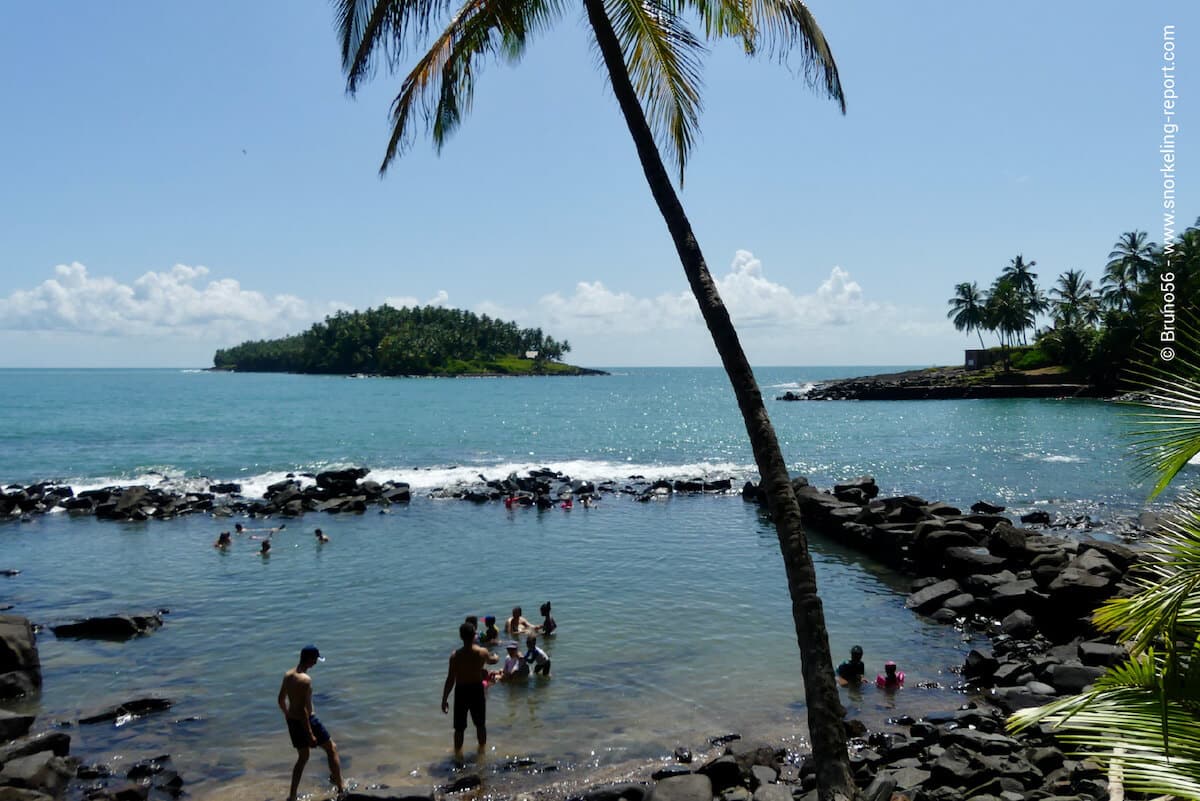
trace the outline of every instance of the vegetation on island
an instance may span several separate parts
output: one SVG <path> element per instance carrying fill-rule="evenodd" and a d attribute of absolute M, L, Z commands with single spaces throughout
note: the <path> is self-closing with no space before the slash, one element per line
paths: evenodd
<path fill-rule="evenodd" d="M 582 0 L 583 16 L 636 149 L 649 188 L 670 233 L 685 274 L 728 376 L 748 433 L 785 564 L 801 666 L 819 798 L 824 801 L 857 797 L 845 743 L 844 714 L 834 677 L 826 625 L 800 509 L 779 444 L 752 371 L 666 167 L 663 156 L 674 165 L 680 180 L 698 132 L 701 62 L 712 40 L 733 39 L 749 56 L 761 51 L 785 61 L 790 50 L 799 52 L 801 72 L 810 84 L 845 108 L 840 79 L 828 43 L 808 8 L 799 0 L 685 0 L 673 4 L 655 0 Z M 415 0 L 334 0 L 342 59 L 351 95 L 384 62 L 392 71 L 408 69 L 392 106 L 392 130 L 380 172 L 410 143 L 421 118 L 439 150 L 471 107 L 475 82 L 484 61 L 499 58 L 516 63 L 533 37 L 579 7 L 555 0 L 520 2 L 466 0 L 461 6 Z"/>
<path fill-rule="evenodd" d="M 986 348 L 982 334 L 986 331 L 996 336 L 1000 344 L 995 360 L 1006 369 L 1031 370 L 1056 366 L 1075 380 L 1085 381 L 1106 392 L 1117 392 L 1122 373 L 1146 367 L 1171 340 L 1162 337 L 1176 335 L 1175 319 L 1200 299 L 1200 219 L 1164 247 L 1150 240 L 1144 231 L 1122 233 L 1109 255 L 1097 285 L 1079 269 L 1069 269 L 1059 275 L 1053 287 L 1045 291 L 1037 284 L 1036 261 L 1028 261 L 1020 254 L 1013 258 L 988 289 L 982 291 L 976 282 L 958 283 L 947 315 L 958 330 L 978 334 L 981 349 Z M 1039 328 L 1037 320 L 1048 318 L 1050 323 Z"/>
<path fill-rule="evenodd" d="M 1093 615 L 1098 630 L 1115 633 L 1130 651 L 1128 660 L 1108 670 L 1086 691 L 1041 707 L 1019 711 L 1010 718 L 1009 727 L 1016 732 L 1044 722 L 1053 726 L 1061 739 L 1079 747 L 1079 755 L 1109 766 L 1110 798 L 1122 797 L 1113 787 L 1121 782 L 1138 791 L 1163 797 L 1200 798 L 1200 499 L 1193 485 L 1179 497 L 1163 525 L 1146 544 L 1131 578 L 1135 593 L 1107 601 Z M 1200 452 L 1200 363 L 1196 334 L 1189 325 L 1178 328 L 1187 334 L 1186 351 L 1143 372 L 1147 402 L 1139 416 L 1142 428 L 1133 435 L 1143 465 L 1155 481 L 1152 498 L 1168 486 Z"/>
<path fill-rule="evenodd" d="M 335 374 L 433 375 L 491 374 L 506 375 L 539 374 L 577 374 L 584 371 L 559 361 L 570 349 L 570 343 L 545 335 L 540 328 L 522 329 L 515 324 L 462 310 L 428 306 L 397 309 L 387 305 L 362 311 L 339 311 L 300 334 L 271 340 L 249 341 L 214 353 L 214 368 L 242 371 Z"/>

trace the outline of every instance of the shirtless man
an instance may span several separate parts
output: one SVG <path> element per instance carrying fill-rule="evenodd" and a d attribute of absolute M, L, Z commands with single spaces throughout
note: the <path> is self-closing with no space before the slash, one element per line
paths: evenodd
<path fill-rule="evenodd" d="M 458 630 L 463 646 L 450 655 L 447 676 L 444 684 L 441 705 L 442 713 L 449 713 L 448 699 L 451 689 L 455 689 L 454 710 L 454 750 L 456 758 L 461 759 L 468 714 L 476 728 L 478 745 L 481 752 L 486 744 L 486 694 L 482 679 L 485 674 L 485 665 L 498 663 L 498 657 L 487 649 L 475 644 L 476 628 L 468 623 L 463 623 Z"/>
<path fill-rule="evenodd" d="M 522 609 L 519 605 L 512 609 L 512 616 L 506 620 L 505 629 L 506 634 L 512 636 L 524 633 L 533 627 L 522 615 Z"/>
<path fill-rule="evenodd" d="M 311 679 L 307 672 L 319 661 L 323 661 L 317 648 L 308 644 L 301 650 L 298 666 L 284 674 L 277 701 L 284 714 L 292 744 L 297 749 L 298 757 L 292 773 L 291 786 L 287 801 L 296 801 L 298 785 L 312 746 L 326 750 L 331 777 L 340 795 L 344 789 L 337 749 L 328 732 L 316 717 L 313 710 Z"/>

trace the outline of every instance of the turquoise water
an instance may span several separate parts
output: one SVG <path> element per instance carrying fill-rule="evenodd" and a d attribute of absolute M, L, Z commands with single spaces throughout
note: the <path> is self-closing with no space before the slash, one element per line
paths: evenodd
<path fill-rule="evenodd" d="M 245 540 L 224 554 L 209 547 L 225 523 L 198 516 L 165 523 L 115 524 L 58 515 L 0 523 L 0 565 L 24 571 L 0 582 L 0 599 L 40 624 L 93 614 L 170 608 L 164 629 L 126 644 L 40 638 L 46 685 L 41 697 L 18 706 L 40 712 L 39 728 L 138 695 L 158 692 L 177 700 L 174 710 L 126 725 L 72 727 L 74 753 L 100 762 L 171 752 L 194 797 L 283 798 L 291 753 L 274 700 L 280 677 L 304 642 L 316 641 L 329 660 L 315 668 L 316 706 L 344 753 L 347 777 L 366 784 L 446 780 L 450 722 L 437 709 L 446 661 L 463 615 L 505 612 L 518 603 L 532 620 L 541 601 L 552 598 L 561 634 L 543 644 L 555 663 L 551 680 L 489 691 L 489 787 L 505 790 L 543 781 L 572 781 L 660 758 L 679 744 L 699 748 L 707 736 L 741 728 L 788 738 L 802 736 L 803 702 L 787 592 L 773 530 L 739 497 L 677 497 L 649 504 L 608 496 L 594 509 L 536 511 L 428 499 L 420 490 L 544 465 L 584 478 L 718 476 L 753 478 L 749 448 L 721 370 L 630 368 L 606 377 L 538 379 L 368 379 L 166 371 L 0 371 L 0 482 L 64 479 L 78 487 L 149 481 L 185 486 L 238 479 L 250 492 L 290 472 L 353 464 L 414 484 L 414 501 L 385 515 L 309 517 L 289 523 L 267 561 Z M 820 485 L 869 471 L 885 489 L 968 505 L 979 498 L 1120 522 L 1139 510 L 1144 491 L 1133 487 L 1118 408 L 1095 401 L 1018 400 L 908 403 L 768 403 L 787 459 Z M 896 657 L 911 685 L 894 699 L 869 691 L 846 702 L 868 720 L 950 701 L 949 686 L 969 644 L 954 629 L 927 625 L 903 609 L 903 580 L 815 537 L 813 545 L 835 654 L 863 643 L 869 666 Z M 821 378 L 870 372 L 870 368 L 771 368 L 758 371 L 767 397 Z M 510 756 L 530 756 L 561 770 L 538 778 L 498 768 Z M 319 760 L 311 761 L 306 790 L 320 788 Z M 333 542 L 318 547 L 310 534 L 322 526 Z"/>

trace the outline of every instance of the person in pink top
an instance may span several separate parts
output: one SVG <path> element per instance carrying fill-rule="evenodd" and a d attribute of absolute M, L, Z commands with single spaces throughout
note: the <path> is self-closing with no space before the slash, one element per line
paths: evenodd
<path fill-rule="evenodd" d="M 905 674 L 901 671 L 899 671 L 896 662 L 888 660 L 885 664 L 885 672 L 876 676 L 876 686 L 880 688 L 891 689 L 895 689 L 901 687 L 904 682 Z"/>

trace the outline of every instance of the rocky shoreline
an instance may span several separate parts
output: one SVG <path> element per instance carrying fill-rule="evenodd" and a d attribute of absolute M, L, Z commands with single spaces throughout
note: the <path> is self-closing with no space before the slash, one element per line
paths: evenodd
<path fill-rule="evenodd" d="M 797 392 L 789 391 L 775 398 L 782 401 L 821 400 L 931 400 L 1009 398 L 1061 398 L 1106 397 L 1105 393 L 1090 384 L 1064 381 L 1064 375 L 1015 372 L 997 374 L 984 379 L 980 373 L 959 368 L 931 368 L 926 369 L 821 382 L 806 390 Z"/>
<path fill-rule="evenodd" d="M 1124 577 L 1137 562 L 1137 550 L 1113 541 L 1047 535 L 1048 516 L 1026 516 L 1022 527 L 1003 514 L 1004 508 L 981 501 L 968 511 L 913 496 L 881 498 L 875 480 L 865 477 L 821 492 L 801 477 L 793 481 L 809 530 L 913 577 L 907 607 L 935 621 L 988 636 L 992 647 L 972 649 L 961 668 L 965 694 L 962 707 L 914 719 L 902 714 L 872 733 L 859 721 L 846 721 L 854 774 L 867 800 L 920 799 L 936 800 L 1107 799 L 1107 778 L 1094 763 L 1068 757 L 1044 727 L 1014 737 L 1004 733 L 1004 714 L 1082 690 L 1126 652 L 1092 628 L 1088 615 L 1098 602 L 1130 590 Z M 634 781 L 609 782 L 567 792 L 552 784 L 519 796 L 580 801 L 815 801 L 815 772 L 809 755 L 749 736 L 730 735 L 711 742 L 718 750 L 700 761 L 682 747 L 671 762 Z M 36 485 L 0 496 L 17 514 L 33 514 L 57 508 L 114 520 L 161 519 L 161 508 L 213 514 L 301 514 L 307 511 L 364 511 L 367 504 L 402 503 L 412 497 L 408 487 L 389 482 L 370 486 L 363 468 L 317 474 L 310 485 L 293 478 L 274 486 L 262 500 L 237 499 L 231 485 L 207 499 L 157 495 L 147 487 L 115 488 L 106 494 L 65 493 L 53 485 Z M 64 796 L 121 801 L 176 797 L 185 786 L 165 755 L 130 767 L 117 777 L 106 765 L 82 765 L 70 756 L 70 735 L 56 728 L 30 735 L 34 717 L 0 712 L 0 800 L 47 801 Z M 613 492 L 648 501 L 677 492 L 732 492 L 732 480 L 589 482 L 547 470 L 433 492 L 430 497 L 539 505 L 539 500 Z M 23 617 L 0 615 L 0 698 L 35 693 L 40 683 L 34 628 Z M 161 610 L 150 615 L 123 615 L 55 626 L 56 636 L 143 637 L 162 624 Z M 467 773 L 442 786 L 357 788 L 348 796 L 353 801 L 429 801 L 480 787 L 481 777 Z M 137 699 L 81 718 L 77 725 L 169 709 L 169 699 Z M 759 488 L 749 482 L 741 489 L 744 500 L 762 504 Z M 86 498 L 87 506 L 67 507 L 71 498 Z M 1068 521 L 1088 529 L 1091 521 Z"/>
<path fill-rule="evenodd" d="M 393 481 L 377 482 L 366 478 L 369 468 L 358 467 L 315 473 L 289 473 L 286 478 L 267 487 L 261 499 L 242 496 L 243 486 L 236 482 L 208 482 L 204 491 L 183 491 L 166 486 L 128 485 L 76 491 L 71 486 L 49 481 L 26 486 L 12 484 L 0 492 L 0 522 L 7 518 L 28 519 L 33 516 L 62 510 L 73 516 L 94 516 L 102 520 L 127 521 L 168 520 L 188 514 L 207 514 L 219 518 L 243 515 L 250 517 L 299 517 L 309 512 L 342 513 L 365 513 L 369 507 L 384 507 L 411 502 L 412 490 L 408 483 Z M 429 498 L 464 500 L 481 504 L 510 498 L 517 505 L 546 508 L 570 498 L 593 497 L 602 494 L 625 494 L 646 501 L 676 493 L 726 493 L 734 489 L 733 478 L 710 479 L 702 477 L 652 481 L 634 475 L 621 482 L 578 479 L 546 467 L 522 476 L 512 474 L 502 479 L 488 479 L 480 474 L 479 481 L 429 489 Z"/>

